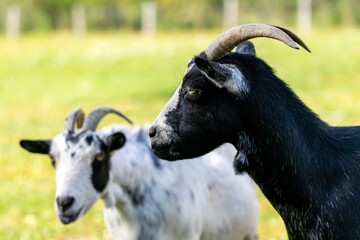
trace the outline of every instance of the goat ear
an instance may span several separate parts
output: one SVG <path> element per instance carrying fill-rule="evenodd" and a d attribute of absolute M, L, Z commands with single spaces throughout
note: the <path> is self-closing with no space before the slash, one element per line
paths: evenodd
<path fill-rule="evenodd" d="M 106 138 L 106 143 L 109 148 L 110 152 L 116 150 L 120 148 L 125 145 L 126 139 L 126 138 L 124 134 L 120 132 L 116 132 Z"/>
<path fill-rule="evenodd" d="M 256 56 L 256 54 L 255 47 L 253 43 L 249 41 L 246 41 L 242 43 L 236 48 L 236 52 L 238 53 L 247 55 Z"/>
<path fill-rule="evenodd" d="M 247 83 L 244 78 L 243 74 L 240 71 L 235 65 L 231 64 L 224 64 L 206 59 L 198 56 L 197 55 L 194 59 L 195 65 L 199 68 L 200 72 L 219 88 L 225 88 L 228 92 L 232 94 L 237 95 L 244 92 L 248 92 L 249 88 Z"/>
<path fill-rule="evenodd" d="M 21 140 L 20 142 L 20 146 L 30 152 L 35 153 L 44 154 L 48 154 L 50 150 L 51 142 L 51 140 Z"/>
<path fill-rule="evenodd" d="M 216 85 L 217 87 L 222 88 L 224 87 L 224 84 L 226 80 L 226 75 L 224 70 L 221 64 L 217 62 L 211 61 L 201 57 L 197 56 L 194 59 L 194 61 L 195 65 L 199 68 L 200 72 L 204 75 Z"/>

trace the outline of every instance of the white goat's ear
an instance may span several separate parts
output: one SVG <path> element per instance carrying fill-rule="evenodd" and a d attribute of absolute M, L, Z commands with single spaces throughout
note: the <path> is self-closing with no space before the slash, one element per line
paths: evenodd
<path fill-rule="evenodd" d="M 116 132 L 106 138 L 106 143 L 110 151 L 110 152 L 116 150 L 120 148 L 125 145 L 126 139 L 126 138 L 124 134 L 120 132 Z"/>
<path fill-rule="evenodd" d="M 51 140 L 21 140 L 20 142 L 20 146 L 30 152 L 35 153 L 44 154 L 48 154 L 50 150 L 51 142 Z"/>
<path fill-rule="evenodd" d="M 224 88 L 230 93 L 235 94 L 239 94 L 248 91 L 248 86 L 242 74 L 238 68 L 232 64 L 224 64 L 206 59 L 198 56 L 197 55 L 194 59 L 195 65 L 199 68 L 200 72 L 219 88 Z"/>

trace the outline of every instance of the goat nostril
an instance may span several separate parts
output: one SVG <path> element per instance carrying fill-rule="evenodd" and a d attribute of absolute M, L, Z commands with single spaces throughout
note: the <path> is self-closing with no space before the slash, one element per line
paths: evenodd
<path fill-rule="evenodd" d="M 67 196 L 69 197 L 60 197 L 56 198 L 57 205 L 59 209 L 59 210 L 64 211 L 65 211 L 71 207 L 75 199 L 73 198 L 75 197 L 71 197 Z"/>
<path fill-rule="evenodd" d="M 150 126 L 149 133 L 150 138 L 152 138 L 156 136 L 157 131 L 155 126 L 152 126 L 151 128 Z"/>

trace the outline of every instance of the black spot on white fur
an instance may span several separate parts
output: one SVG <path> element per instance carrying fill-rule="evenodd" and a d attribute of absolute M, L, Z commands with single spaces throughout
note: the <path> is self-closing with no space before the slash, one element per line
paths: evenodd
<path fill-rule="evenodd" d="M 60 193 L 78 193 L 74 204 L 78 203 L 79 207 L 75 206 L 72 212 L 84 214 L 100 196 L 104 200 L 106 208 L 112 211 L 105 211 L 106 222 L 110 223 L 109 232 L 113 239 L 121 239 L 123 221 L 128 223 L 136 239 L 158 240 L 161 231 L 166 230 L 164 239 L 193 239 L 195 235 L 190 233 L 199 233 L 207 235 L 203 239 L 215 239 L 219 230 L 213 229 L 213 225 L 206 226 L 197 223 L 215 220 L 214 224 L 229 231 L 228 235 L 233 237 L 226 239 L 238 239 L 240 233 L 238 229 L 244 219 L 233 216 L 226 217 L 220 220 L 215 216 L 211 219 L 205 215 L 194 214 L 194 218 L 189 221 L 189 207 L 197 209 L 196 213 L 205 205 L 214 203 L 207 196 L 206 186 L 208 177 L 201 177 L 209 171 L 201 171 L 201 167 L 208 168 L 207 163 L 193 169 L 181 164 L 175 167 L 159 161 L 160 169 L 148 145 L 148 139 L 142 138 L 143 142 L 134 142 L 136 135 L 128 134 L 130 143 L 120 151 L 111 156 L 115 148 L 111 145 L 108 137 L 109 131 L 105 130 L 102 134 L 88 132 L 81 137 L 75 146 L 68 141 L 69 150 L 61 149 L 60 155 L 68 157 L 75 153 L 74 159 L 70 158 L 60 162 L 70 167 L 62 173 L 75 174 L 72 183 L 66 183 L 70 188 Z M 114 188 L 106 187 L 109 181 L 121 189 L 124 194 L 114 195 Z M 242 196 L 235 189 L 222 191 L 227 196 L 233 194 Z M 56 138 L 56 146 L 64 146 L 65 134 L 63 138 Z M 93 135 L 93 141 L 90 147 L 85 140 L 89 135 Z M 122 220 L 114 219 L 113 210 L 123 216 Z M 235 226 L 229 229 L 225 222 L 234 220 Z M 73 186 L 85 187 L 84 191 L 74 191 Z M 136 170 L 130 166 L 132 161 L 138 161 Z M 195 173 L 196 177 L 193 181 L 185 177 L 188 173 L 191 177 Z M 244 195 L 246 201 L 255 202 L 255 197 L 248 198 Z M 218 201 L 229 199 L 220 194 Z M 118 137 L 113 130 L 124 131 L 112 128 L 111 135 Z M 256 223 L 252 221 L 254 226 L 249 232 L 254 232 Z M 72 163 L 76 164 L 75 169 L 71 167 Z M 47 154 L 48 151 L 36 149 Z M 128 176 L 122 180 L 119 176 Z M 252 208 L 249 212 L 257 213 Z M 179 181 L 183 187 L 178 188 Z M 250 219 L 246 218 L 246 226 Z M 192 220 L 197 222 L 194 227 Z M 75 139 L 75 135 L 68 139 Z M 222 181 L 217 181 L 220 186 Z M 109 178 L 110 172 L 113 178 Z M 134 152 L 139 154 L 128 154 Z M 122 144 L 115 144 L 119 147 Z M 63 168 L 58 167 L 57 171 Z M 194 166 L 198 166 L 196 161 Z M 252 194 L 247 191 L 247 195 Z M 195 204 L 194 199 L 199 204 Z M 197 171 L 192 174 L 191 171 Z"/>
<path fill-rule="evenodd" d="M 91 177 L 94 188 L 100 193 L 104 190 L 109 180 L 110 167 L 110 154 L 107 149 L 107 147 L 98 137 L 98 139 L 101 143 L 101 150 L 105 155 L 104 159 L 100 161 L 96 159 L 93 160 L 92 165 L 92 175 Z"/>
<path fill-rule="evenodd" d="M 91 144 L 93 141 L 93 136 L 89 135 L 91 136 L 87 136 L 85 139 L 85 140 L 88 145 L 92 145 Z"/>
<path fill-rule="evenodd" d="M 128 195 L 131 200 L 131 201 L 134 206 L 138 206 L 143 204 L 145 199 L 146 194 L 143 193 L 145 192 L 140 191 L 139 188 L 134 188 L 132 189 L 124 187 L 123 188 Z M 146 190 L 145 191 L 146 193 Z"/>
<path fill-rule="evenodd" d="M 65 140 L 66 138 L 66 142 L 70 142 L 67 144 L 74 144 L 78 143 L 79 139 L 79 135 L 81 134 L 74 134 L 73 132 L 69 132 L 69 134 L 67 134 Z"/>

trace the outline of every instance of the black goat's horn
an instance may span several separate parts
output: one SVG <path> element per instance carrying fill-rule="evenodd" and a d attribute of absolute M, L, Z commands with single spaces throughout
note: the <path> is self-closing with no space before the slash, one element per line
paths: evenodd
<path fill-rule="evenodd" d="M 73 110 L 67 117 L 65 121 L 65 130 L 74 131 L 75 123 L 76 121 L 78 129 L 79 128 L 81 128 L 84 122 L 84 119 L 85 115 L 82 109 L 78 108 L 78 109 Z"/>
<path fill-rule="evenodd" d="M 309 48 L 305 44 L 299 37 L 289 30 L 281 27 L 265 24 L 245 24 L 238 26 L 234 27 L 224 32 L 217 37 L 209 46 L 205 51 L 208 59 L 216 61 L 222 58 L 226 53 L 230 52 L 237 46 L 241 43 L 245 41 L 253 38 L 262 37 L 272 38 L 281 41 L 291 47 L 297 49 L 299 49 L 296 43 L 297 43 L 305 49 L 310 52 Z"/>
<path fill-rule="evenodd" d="M 90 112 L 88 116 L 85 120 L 85 122 L 82 129 L 86 130 L 90 130 L 94 131 L 102 118 L 106 115 L 110 113 L 114 113 L 123 118 L 132 125 L 132 121 L 122 113 L 118 111 L 115 109 L 107 107 L 99 107 Z"/>

